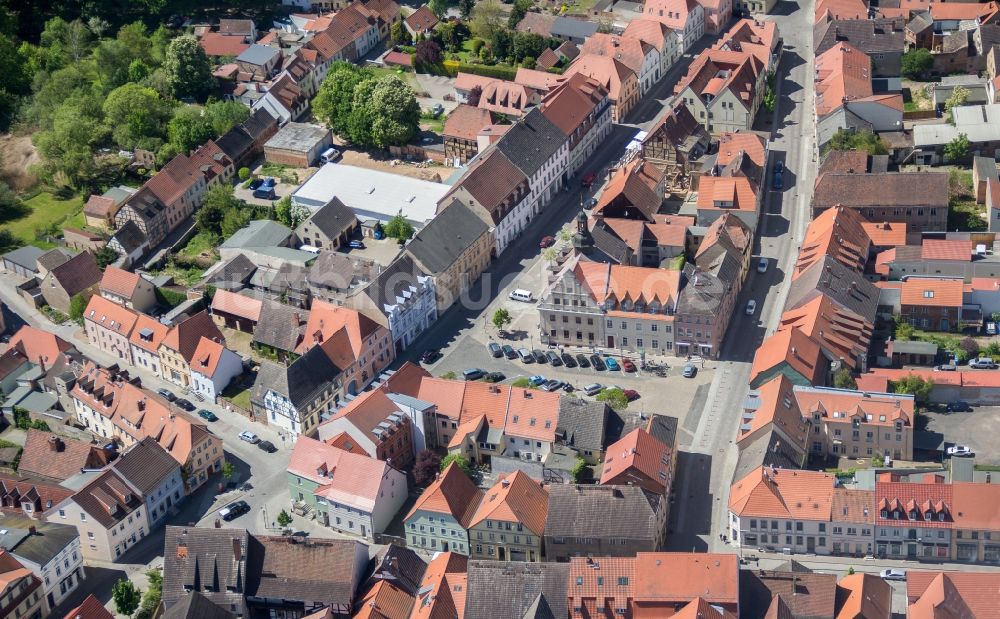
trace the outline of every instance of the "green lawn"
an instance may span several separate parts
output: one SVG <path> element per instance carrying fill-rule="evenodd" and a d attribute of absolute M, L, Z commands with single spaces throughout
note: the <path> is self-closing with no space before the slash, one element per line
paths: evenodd
<path fill-rule="evenodd" d="M 247 410 L 251 409 L 250 398 L 251 390 L 235 384 L 231 384 L 224 391 L 222 395 L 232 401 L 235 405 Z"/>
<path fill-rule="evenodd" d="M 400 78 L 415 91 L 420 91 L 421 89 L 412 71 L 404 71 L 400 69 L 396 69 L 387 67 L 368 67 L 375 75 L 379 76 L 392 75 Z"/>
<path fill-rule="evenodd" d="M 179 250 L 179 253 L 192 260 L 200 257 L 204 254 L 212 256 L 218 260 L 218 253 L 217 248 L 220 242 L 219 237 L 213 233 L 201 231 L 190 239 L 183 249 Z"/>
<path fill-rule="evenodd" d="M 28 215 L 19 219 L 4 223 L 3 227 L 25 242 L 47 248 L 52 247 L 52 244 L 36 241 L 36 230 L 44 230 L 55 224 L 61 227 L 64 224 L 82 228 L 83 221 L 82 214 L 83 200 L 77 196 L 67 200 L 60 199 L 48 192 L 42 192 L 23 203 L 31 210 Z"/>

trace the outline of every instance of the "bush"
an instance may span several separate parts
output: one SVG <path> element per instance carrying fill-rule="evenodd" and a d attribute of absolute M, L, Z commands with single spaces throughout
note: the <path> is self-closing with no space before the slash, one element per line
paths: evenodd
<path fill-rule="evenodd" d="M 628 404 L 628 400 L 621 388 L 606 388 L 597 395 L 596 400 L 599 401 L 605 402 L 615 410 L 617 411 L 625 409 Z"/>
<path fill-rule="evenodd" d="M 186 295 L 169 289 L 157 287 L 155 291 L 157 302 L 163 306 L 174 307 L 187 300 Z"/>
<path fill-rule="evenodd" d="M 446 60 L 441 63 L 442 71 L 450 77 L 456 77 L 459 72 L 468 73 L 481 76 L 512 81 L 516 78 L 517 69 L 509 66 L 496 65 L 490 66 L 464 63 L 451 60 Z"/>
<path fill-rule="evenodd" d="M 980 348 L 978 342 L 974 339 L 970 337 L 966 337 L 959 342 L 959 347 L 967 354 L 969 358 L 974 358 L 979 354 Z"/>
<path fill-rule="evenodd" d="M 241 167 L 238 171 L 238 176 L 241 181 L 248 181 L 251 177 L 251 170 L 247 167 Z"/>

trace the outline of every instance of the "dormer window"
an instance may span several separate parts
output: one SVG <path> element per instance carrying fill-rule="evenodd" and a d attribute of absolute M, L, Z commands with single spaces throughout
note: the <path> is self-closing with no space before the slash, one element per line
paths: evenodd
<path fill-rule="evenodd" d="M 933 515 L 932 511 L 929 510 L 925 512 L 925 519 L 928 520 L 933 520 Z"/>
<path fill-rule="evenodd" d="M 909 519 L 912 520 L 917 520 L 918 518 L 918 512 L 915 510 L 911 510 L 909 513 Z"/>
<path fill-rule="evenodd" d="M 881 510 L 881 518 L 886 519 L 888 519 L 889 518 L 888 511 L 886 510 Z"/>

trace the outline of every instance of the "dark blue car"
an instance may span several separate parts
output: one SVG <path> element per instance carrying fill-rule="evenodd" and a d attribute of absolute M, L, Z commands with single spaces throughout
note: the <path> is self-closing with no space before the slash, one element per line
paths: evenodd
<path fill-rule="evenodd" d="M 773 177 L 772 188 L 775 190 L 779 191 L 783 189 L 783 182 L 782 173 L 778 170 L 776 170 Z"/>

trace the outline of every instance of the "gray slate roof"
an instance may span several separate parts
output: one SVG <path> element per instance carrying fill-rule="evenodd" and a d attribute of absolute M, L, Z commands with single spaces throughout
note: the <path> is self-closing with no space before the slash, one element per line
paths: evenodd
<path fill-rule="evenodd" d="M 566 600 L 570 565 L 563 563 L 528 563 L 473 560 L 468 562 L 468 574 L 465 619 L 522 619 L 530 609 L 537 608 L 536 597 L 544 595 L 552 615 L 556 617 L 566 617 L 568 613 Z"/>
<path fill-rule="evenodd" d="M 215 270 L 206 278 L 206 282 L 220 288 L 229 290 L 238 289 L 245 285 L 257 269 L 256 265 L 248 258 L 244 254 L 240 253 L 235 256 Z"/>
<path fill-rule="evenodd" d="M 190 596 L 185 587 L 199 591 L 212 602 L 226 610 L 235 610 L 239 614 L 244 614 L 244 596 L 246 589 L 249 535 L 246 529 L 206 528 L 167 526 L 165 531 L 164 554 L 164 573 L 162 599 L 168 612 L 185 597 Z M 212 591 L 205 591 L 206 585 L 212 585 Z"/>
<path fill-rule="evenodd" d="M 292 236 L 292 230 L 280 223 L 269 220 L 254 220 L 234 234 L 221 245 L 222 248 L 230 248 L 271 247 L 283 245 Z"/>
<path fill-rule="evenodd" d="M 592 22 L 564 17 L 557 17 L 550 28 L 550 33 L 555 37 L 561 37 L 585 39 L 598 31 L 598 25 Z"/>
<path fill-rule="evenodd" d="M 403 253 L 375 278 L 365 289 L 365 293 L 372 301 L 379 312 L 385 312 L 385 305 L 396 305 L 408 289 L 418 289 L 419 285 L 417 278 L 426 275 L 414 261 L 410 255 Z"/>
<path fill-rule="evenodd" d="M 581 451 L 588 450 L 598 453 L 602 451 L 605 445 L 605 428 L 609 409 L 605 403 L 573 397 L 563 396 L 560 400 L 560 404 L 557 430 L 564 433 L 564 443 Z"/>
<path fill-rule="evenodd" d="M 652 545 L 657 536 L 656 512 L 660 501 L 666 499 L 635 486 L 605 485 L 554 485 L 549 487 L 549 499 L 545 530 L 545 537 L 580 537 L 605 539 L 622 538 L 650 541 L 649 551 L 655 550 Z"/>
<path fill-rule="evenodd" d="M 178 462 L 151 437 L 146 437 L 132 447 L 111 465 L 126 479 L 145 495 L 151 491 L 159 488 L 161 484 L 179 468 Z"/>
<path fill-rule="evenodd" d="M 495 145 L 529 180 L 568 140 L 557 127 L 543 115 L 537 106 L 510 128 Z"/>
<path fill-rule="evenodd" d="M 202 592 L 194 591 L 182 596 L 179 601 L 162 615 L 162 619 L 235 619 L 236 615 L 228 610 L 222 608 L 210 600 Z"/>
<path fill-rule="evenodd" d="M 867 54 L 880 54 L 896 52 L 903 53 L 905 35 L 903 21 L 883 18 L 871 20 L 848 20 L 822 19 L 815 25 L 813 38 L 816 55 L 821 54 L 842 41 L 848 42 Z"/>
<path fill-rule="evenodd" d="M 435 275 L 441 274 L 453 264 L 472 243 L 488 232 L 489 227 L 461 201 L 455 199 L 413 237 L 407 245 L 407 251 L 425 268 Z"/>
<path fill-rule="evenodd" d="M 354 227 L 357 222 L 357 218 L 353 210 L 342 203 L 338 198 L 334 197 L 328 204 L 313 212 L 307 220 L 300 224 L 296 231 L 301 236 L 300 231 L 309 222 L 329 238 L 335 238 L 345 231 Z"/>
<path fill-rule="evenodd" d="M 738 460 L 733 479 L 741 479 L 757 468 L 763 466 L 773 466 L 779 468 L 795 470 L 800 468 L 801 463 L 798 459 L 795 451 L 789 445 L 772 427 L 770 430 L 759 432 L 757 437 L 741 445 Z"/>
<path fill-rule="evenodd" d="M 257 327 L 254 331 L 253 342 L 289 352 L 294 351 L 304 330 L 306 315 L 304 310 L 271 300 L 264 300 Z"/>
<path fill-rule="evenodd" d="M 786 311 L 799 307 L 821 294 L 827 295 L 839 305 L 845 307 L 874 325 L 878 305 L 879 289 L 857 272 L 845 266 L 830 256 L 824 256 L 823 260 L 819 261 L 803 272 L 793 281 L 789 291 L 785 307 Z"/>
<path fill-rule="evenodd" d="M 0 520 L 3 528 L 0 532 L 0 546 L 17 557 L 44 566 L 80 535 L 75 526 L 68 524 L 54 523 L 6 514 Z M 30 533 L 29 527 L 34 527 L 35 533 Z"/>
<path fill-rule="evenodd" d="M 269 361 L 262 362 L 253 390 L 254 397 L 261 402 L 265 393 L 270 389 L 286 397 L 298 408 L 310 403 L 316 393 L 329 387 L 330 383 L 344 370 L 335 365 L 320 346 L 313 346 L 301 357 L 286 367 Z"/>
<path fill-rule="evenodd" d="M 37 261 L 47 252 L 32 245 L 27 245 L 8 252 L 3 255 L 4 260 L 26 268 L 36 272 L 37 269 Z"/>
<path fill-rule="evenodd" d="M 236 60 L 240 62 L 246 62 L 254 65 L 263 66 L 275 57 L 281 53 L 277 48 L 264 45 L 252 44 L 238 56 Z"/>
<path fill-rule="evenodd" d="M 292 543 L 287 538 L 254 536 L 250 540 L 251 565 L 249 569 L 247 596 L 350 606 L 359 583 L 355 582 L 354 561 L 359 546 L 364 547 L 360 541 L 340 539 L 313 539 L 306 543 Z"/>

